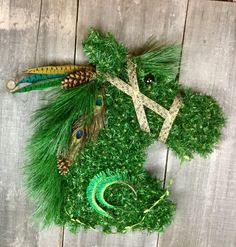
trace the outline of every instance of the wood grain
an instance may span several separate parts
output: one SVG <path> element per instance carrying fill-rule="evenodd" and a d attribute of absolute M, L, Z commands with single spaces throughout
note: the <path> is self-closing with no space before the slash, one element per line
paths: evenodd
<path fill-rule="evenodd" d="M 236 237 L 235 233 L 236 225 L 236 159 L 235 153 L 236 145 L 235 139 L 236 133 L 236 118 L 235 113 L 236 105 L 235 90 L 236 74 L 235 68 L 236 62 L 236 6 L 234 3 L 216 2 L 200 2 L 192 0 L 189 6 L 189 10 L 185 35 L 182 65 L 180 77 L 182 83 L 195 89 L 209 94 L 215 97 L 223 107 L 227 120 L 227 124 L 223 132 L 222 140 L 215 151 L 205 160 L 197 157 L 190 164 L 186 164 L 178 174 L 172 193 L 178 204 L 177 214 L 174 222 L 160 238 L 159 246 L 178 247 L 219 247 L 223 246 L 232 247 L 236 246 Z M 168 178 L 171 178 L 179 168 L 179 162 L 171 153 L 168 162 Z"/>
<path fill-rule="evenodd" d="M 30 135 L 31 129 L 29 126 L 29 117 L 33 109 L 38 107 L 40 93 L 23 94 L 14 96 L 7 92 L 5 86 L 6 80 L 20 76 L 23 69 L 37 65 L 54 62 L 54 60 L 73 63 L 74 55 L 75 26 L 76 22 L 76 1 L 62 1 L 51 0 L 43 1 L 41 6 L 40 1 L 18 1 L 2 0 L 0 3 L 0 52 L 1 56 L 0 73 L 0 175 L 0 194 L 1 198 L 0 203 L 0 247 L 12 247 L 57 246 L 61 246 L 60 228 L 56 227 L 42 231 L 35 225 L 31 217 L 33 210 L 33 206 L 26 198 L 23 185 L 23 180 L 21 167 L 24 165 L 24 150 L 27 137 Z"/>
<path fill-rule="evenodd" d="M 132 50 L 139 47 L 153 34 L 160 40 L 164 42 L 176 42 L 181 43 L 183 34 L 186 10 L 187 5 L 187 1 L 175 1 L 165 0 L 157 1 L 153 0 L 149 1 L 133 0 L 80 0 L 79 13 L 78 34 L 76 59 L 77 63 L 87 61 L 83 53 L 81 43 L 87 35 L 87 31 L 89 27 L 95 27 L 104 32 L 109 31 L 115 35 L 118 40 L 126 44 L 128 48 Z M 147 234 L 144 232 L 137 232 L 124 235 L 105 235 L 101 233 L 80 231 L 77 235 L 73 235 L 66 231 L 65 234 L 64 247 L 70 247 L 77 246 L 86 247 L 97 246 L 101 247 L 112 246 L 117 247 L 121 246 L 123 247 L 156 246 L 157 242 L 157 234 Z M 163 178 L 166 159 L 166 148 L 159 144 L 151 146 L 146 166 L 148 170 L 154 172 L 159 178 Z"/>

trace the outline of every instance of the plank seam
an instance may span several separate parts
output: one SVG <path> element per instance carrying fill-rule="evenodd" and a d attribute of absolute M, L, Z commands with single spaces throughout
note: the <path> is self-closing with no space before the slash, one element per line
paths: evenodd
<path fill-rule="evenodd" d="M 76 7 L 76 18 L 75 33 L 74 48 L 74 64 L 76 63 L 76 59 L 77 45 L 78 28 L 78 24 L 79 12 L 79 0 L 77 0 Z"/>
<path fill-rule="evenodd" d="M 163 190 L 165 188 L 166 184 L 167 170 L 168 161 L 169 155 L 169 148 L 167 148 L 166 157 L 165 164 L 164 175 L 163 186 Z"/>
<path fill-rule="evenodd" d="M 185 36 L 186 29 L 188 16 L 189 8 L 189 6 L 190 0 L 188 0 L 187 3 L 186 9 L 186 13 L 184 22 L 183 33 L 181 45 L 182 48 L 180 52 L 179 67 L 178 72 L 176 78 L 178 80 L 180 76 L 180 66 L 182 62 L 183 46 L 184 46 Z M 164 189 L 166 185 L 167 173 L 168 164 L 169 152 L 169 148 L 167 148 L 166 159 L 164 172 L 163 187 Z M 160 247 L 160 233 L 158 233 L 156 247 Z"/>
<path fill-rule="evenodd" d="M 212 2 L 223 2 L 232 3 L 236 3 L 236 0 L 229 0 L 231 1 L 225 0 L 209 0 Z"/>
<path fill-rule="evenodd" d="M 65 232 L 65 228 L 63 225 L 60 229 L 60 231 L 59 236 L 60 234 L 59 239 L 59 247 L 63 247 L 64 245 L 64 241 L 65 237 L 64 232 Z"/>
<path fill-rule="evenodd" d="M 180 70 L 182 61 L 183 53 L 183 48 L 185 40 L 185 36 L 187 23 L 189 8 L 190 0 L 188 0 L 186 10 L 186 15 L 184 24 L 183 33 L 181 45 L 182 48 L 180 54 L 179 68 L 178 73 L 176 79 L 179 79 L 180 75 Z"/>
<path fill-rule="evenodd" d="M 41 22 L 42 12 L 42 2 L 43 0 L 40 1 L 39 16 L 38 25 L 37 29 L 36 40 L 35 52 L 34 61 L 34 66 L 36 66 L 37 51 L 38 47 L 39 34 Z"/>

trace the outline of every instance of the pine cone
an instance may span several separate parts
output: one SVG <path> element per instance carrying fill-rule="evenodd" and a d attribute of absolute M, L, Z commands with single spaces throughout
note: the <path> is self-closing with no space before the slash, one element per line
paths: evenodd
<path fill-rule="evenodd" d="M 70 160 L 69 160 L 66 158 L 62 156 L 60 156 L 57 161 L 57 164 L 58 170 L 61 175 L 65 175 L 68 171 L 70 166 L 71 166 L 71 164 Z"/>
<path fill-rule="evenodd" d="M 89 67 L 82 68 L 79 70 L 73 73 L 72 73 L 65 78 L 61 83 L 62 88 L 66 89 L 75 87 L 80 85 L 83 84 L 87 83 L 94 77 L 95 73 L 95 68 L 92 66 L 87 66 Z"/>

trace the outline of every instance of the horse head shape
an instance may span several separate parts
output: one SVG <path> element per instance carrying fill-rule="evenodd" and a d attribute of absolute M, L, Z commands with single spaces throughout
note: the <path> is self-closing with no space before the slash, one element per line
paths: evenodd
<path fill-rule="evenodd" d="M 69 66 L 40 68 L 27 71 L 36 74 L 22 81 L 30 81 L 35 76 L 46 82 L 28 86 L 29 90 L 43 88 L 47 85 L 54 86 L 62 81 L 63 88 L 54 92 L 48 104 L 39 109 L 34 115 L 35 131 L 28 148 L 29 159 L 25 168 L 30 195 L 34 197 L 38 206 L 37 214 L 45 224 L 55 223 L 68 225 L 72 231 L 79 227 L 94 228 L 99 224 L 104 232 L 112 232 L 115 226 L 117 232 L 126 232 L 131 229 L 146 229 L 150 231 L 161 231 L 171 222 L 175 209 L 175 205 L 169 197 L 169 191 L 163 188 L 161 182 L 149 174 L 143 167 L 146 157 L 146 150 L 148 146 L 158 139 L 166 144 L 182 161 L 192 159 L 195 153 L 204 156 L 210 153 L 219 139 L 224 120 L 222 110 L 212 97 L 183 88 L 176 79 L 180 53 L 178 47 L 174 45 L 159 47 L 153 42 L 149 42 L 144 49 L 137 54 L 129 54 L 124 45 L 118 43 L 111 34 L 102 35 L 95 30 L 91 29 L 83 47 L 91 65 L 87 66 Z M 50 70 L 55 73 L 50 75 L 38 74 Z M 78 86 L 78 78 L 85 84 Z M 28 91 L 22 88 L 15 91 Z M 77 86 L 70 88 L 71 83 Z"/>

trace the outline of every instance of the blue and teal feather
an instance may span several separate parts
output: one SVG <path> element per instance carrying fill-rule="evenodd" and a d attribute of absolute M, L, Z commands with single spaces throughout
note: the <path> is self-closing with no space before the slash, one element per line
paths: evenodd
<path fill-rule="evenodd" d="M 43 80 L 36 83 L 30 84 L 24 87 L 19 88 L 13 91 L 13 93 L 20 93 L 27 92 L 35 90 L 41 90 L 51 87 L 59 86 L 60 85 L 62 80 L 63 80 L 63 76 L 62 78 L 59 78 L 47 80 Z"/>
<path fill-rule="evenodd" d="M 17 85 L 24 83 L 35 83 L 39 82 L 43 80 L 46 80 L 56 78 L 61 78 L 66 76 L 68 74 L 34 74 L 26 76 L 17 82 Z"/>

